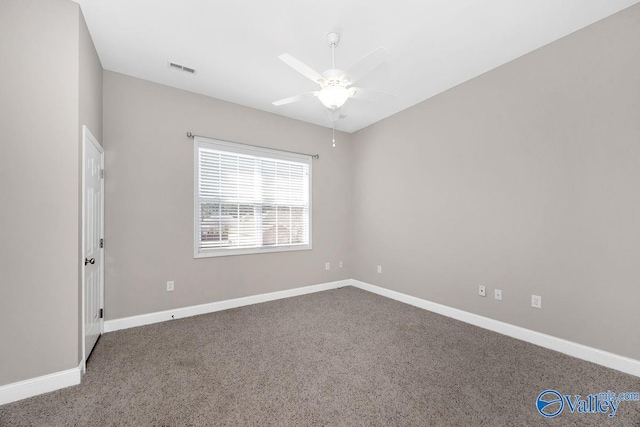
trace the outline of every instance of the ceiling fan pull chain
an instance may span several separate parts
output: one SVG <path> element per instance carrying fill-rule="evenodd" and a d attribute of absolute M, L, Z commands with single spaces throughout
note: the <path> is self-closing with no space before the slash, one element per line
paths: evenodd
<path fill-rule="evenodd" d="M 331 146 L 335 147 L 335 122 L 333 122 L 332 125 L 332 141 L 333 145 Z"/>

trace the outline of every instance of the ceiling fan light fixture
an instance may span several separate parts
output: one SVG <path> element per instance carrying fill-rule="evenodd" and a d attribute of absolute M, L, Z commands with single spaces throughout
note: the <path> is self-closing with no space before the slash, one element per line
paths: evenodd
<path fill-rule="evenodd" d="M 330 69 L 320 73 L 286 53 L 279 55 L 280 59 L 292 68 L 315 83 L 321 85 L 319 90 L 285 98 L 271 103 L 276 106 L 284 105 L 299 101 L 305 97 L 311 96 L 317 97 L 327 110 L 329 121 L 333 123 L 347 116 L 341 113 L 341 108 L 350 97 L 354 97 L 367 88 L 360 88 L 350 87 L 358 80 L 379 66 L 384 60 L 388 51 L 381 46 L 358 61 L 347 71 L 336 68 L 335 61 L 335 50 L 340 40 L 340 34 L 332 32 L 327 35 L 327 43 L 331 49 L 332 59 Z"/>
<path fill-rule="evenodd" d="M 335 109 L 339 108 L 344 105 L 346 101 L 350 95 L 349 90 L 342 86 L 334 85 L 332 86 L 328 86 L 323 88 L 319 91 L 318 96 L 319 99 L 324 106 L 330 109 Z"/>

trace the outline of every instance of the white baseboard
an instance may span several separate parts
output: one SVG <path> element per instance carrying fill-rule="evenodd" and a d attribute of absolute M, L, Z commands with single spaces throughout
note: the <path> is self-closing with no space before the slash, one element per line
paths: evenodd
<path fill-rule="evenodd" d="M 243 306 L 266 302 L 281 299 L 343 287 L 351 285 L 351 279 L 338 281 L 263 294 L 216 302 L 180 308 L 134 316 L 104 321 L 104 333 L 176 319 L 215 312 Z"/>
<path fill-rule="evenodd" d="M 356 280 L 351 280 L 351 285 L 355 287 L 442 315 L 470 324 L 521 340 L 574 357 L 636 376 L 640 377 L 640 361 L 580 344 L 489 318 L 398 292 Z"/>
<path fill-rule="evenodd" d="M 352 286 L 467 323 L 584 360 L 640 377 L 640 361 L 601 350 L 524 328 L 478 315 L 352 279 L 338 281 L 217 302 L 112 320 L 104 322 L 104 333 L 108 332 L 165 321 L 197 315 L 317 292 L 348 286 Z M 81 363 L 78 367 L 10 384 L 0 387 L 0 405 L 75 385 L 80 384 L 83 365 Z"/>
<path fill-rule="evenodd" d="M 82 365 L 79 365 L 78 367 L 18 382 L 0 386 L 0 405 L 2 405 L 26 398 L 53 391 L 63 388 L 75 385 L 80 384 L 81 378 Z"/>
<path fill-rule="evenodd" d="M 338 281 L 280 291 L 188 307 L 112 320 L 104 322 L 104 333 L 108 332 L 170 320 L 219 311 L 249 305 L 333 289 L 351 285 L 351 280 Z M 70 386 L 80 384 L 83 367 L 82 362 L 78 367 L 6 385 L 0 387 L 0 405 L 5 404 Z"/>

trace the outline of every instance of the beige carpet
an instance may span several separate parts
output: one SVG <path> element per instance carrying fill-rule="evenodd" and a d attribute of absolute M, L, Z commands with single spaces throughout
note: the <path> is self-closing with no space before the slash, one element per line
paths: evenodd
<path fill-rule="evenodd" d="M 83 384 L 0 407 L 0 426 L 120 426 L 305 425 L 528 426 L 640 426 L 640 402 L 622 402 L 614 418 L 601 414 L 571 414 L 567 408 L 556 418 L 546 419 L 536 411 L 536 398 L 545 389 L 555 389 L 562 393 L 586 395 L 609 390 L 620 392 L 640 391 L 640 379 L 579 360 L 350 287 L 106 334 L 100 339 L 89 362 Z"/>

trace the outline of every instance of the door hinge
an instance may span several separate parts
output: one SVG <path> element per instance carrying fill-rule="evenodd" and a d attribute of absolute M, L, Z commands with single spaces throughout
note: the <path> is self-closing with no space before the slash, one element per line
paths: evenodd
<path fill-rule="evenodd" d="M 104 248 L 104 239 L 101 238 L 99 244 L 100 244 L 100 248 Z"/>
<path fill-rule="evenodd" d="M 102 320 L 103 316 L 103 310 L 101 307 L 100 312 L 100 317 Z"/>
<path fill-rule="evenodd" d="M 104 169 L 101 169 L 100 172 L 100 178 L 103 179 L 104 177 Z"/>

